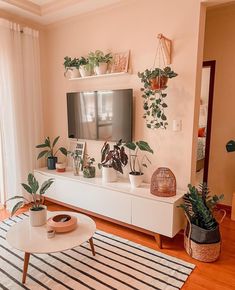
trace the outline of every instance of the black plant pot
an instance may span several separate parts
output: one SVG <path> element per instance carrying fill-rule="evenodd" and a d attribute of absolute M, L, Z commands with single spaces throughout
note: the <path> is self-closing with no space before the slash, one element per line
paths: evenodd
<path fill-rule="evenodd" d="M 57 157 L 48 157 L 47 160 L 47 166 L 49 170 L 53 170 L 56 169 Z"/>
<path fill-rule="evenodd" d="M 214 229 L 212 230 L 206 230 L 196 225 L 192 224 L 191 225 L 191 237 L 190 235 L 191 240 L 198 244 L 211 244 L 220 242 L 221 238 L 220 234 L 219 225 Z M 187 223 L 186 234 L 188 237 L 189 230 L 189 226 Z"/>

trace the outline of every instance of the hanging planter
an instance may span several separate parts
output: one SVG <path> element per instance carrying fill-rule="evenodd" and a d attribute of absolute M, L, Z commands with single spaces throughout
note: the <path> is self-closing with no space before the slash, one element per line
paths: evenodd
<path fill-rule="evenodd" d="M 151 129 L 156 129 L 161 128 L 166 129 L 167 125 L 168 125 L 167 118 L 164 111 L 168 106 L 165 100 L 167 93 L 164 91 L 167 87 L 168 79 L 178 76 L 170 67 L 165 65 L 165 57 L 169 63 L 170 59 L 169 55 L 171 53 L 168 51 L 165 43 L 166 41 L 171 42 L 161 35 L 158 36 L 159 42 L 152 70 L 147 68 L 144 72 L 138 73 L 138 76 L 141 80 L 144 86 L 141 90 L 144 94 L 142 96 L 144 100 L 143 107 L 145 111 L 143 117 L 146 121 L 147 127 Z M 155 61 L 158 55 L 159 62 L 159 67 L 155 67 Z M 163 63 L 163 68 L 161 68 L 161 63 Z"/>
<path fill-rule="evenodd" d="M 170 67 L 165 67 L 164 69 L 156 68 L 152 70 L 147 69 L 143 72 L 138 74 L 139 77 L 144 85 L 144 88 L 140 89 L 143 91 L 144 105 L 143 103 L 144 113 L 143 118 L 146 119 L 146 123 L 148 128 L 155 129 L 161 128 L 166 129 L 167 125 L 168 125 L 167 118 L 164 111 L 168 106 L 165 100 L 167 93 L 164 92 L 167 87 L 167 83 L 169 78 L 177 77 L 177 74 L 173 71 L 172 71 Z"/>

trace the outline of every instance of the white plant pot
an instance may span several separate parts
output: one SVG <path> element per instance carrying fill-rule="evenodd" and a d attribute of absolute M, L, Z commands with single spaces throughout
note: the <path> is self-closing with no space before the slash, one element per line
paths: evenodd
<path fill-rule="evenodd" d="M 108 66 L 108 64 L 104 62 L 103 63 L 99 63 L 99 65 L 94 67 L 95 74 L 98 75 L 106 74 Z"/>
<path fill-rule="evenodd" d="M 39 206 L 44 208 L 41 210 L 36 211 L 31 209 L 30 207 L 29 212 L 30 223 L 32 227 L 36 227 L 41 226 L 45 224 L 46 224 L 47 220 L 47 207 L 43 205 Z"/>
<path fill-rule="evenodd" d="M 77 78 L 81 76 L 78 68 L 74 67 L 72 67 L 68 70 L 69 76 L 69 78 Z"/>
<path fill-rule="evenodd" d="M 79 67 L 79 71 L 81 75 L 81 77 L 85 77 L 93 75 L 92 74 L 92 70 L 91 66 L 87 65 L 84 65 Z"/>
<path fill-rule="evenodd" d="M 133 188 L 135 188 L 140 187 L 140 186 L 143 181 L 143 177 L 144 177 L 143 173 L 140 175 L 134 175 L 129 173 L 129 177 L 132 189 Z"/>
<path fill-rule="evenodd" d="M 111 167 L 106 167 L 102 166 L 102 181 L 105 183 L 116 182 L 117 180 L 117 174 L 116 170 L 115 170 Z"/>

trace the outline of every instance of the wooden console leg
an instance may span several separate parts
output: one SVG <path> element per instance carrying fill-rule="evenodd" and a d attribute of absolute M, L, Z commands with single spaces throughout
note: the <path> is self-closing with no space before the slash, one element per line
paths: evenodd
<path fill-rule="evenodd" d="M 162 238 L 160 234 L 156 234 L 155 236 L 154 234 L 154 237 L 157 243 L 159 248 L 162 249 Z"/>
<path fill-rule="evenodd" d="M 95 250 L 93 240 L 93 238 L 90 238 L 89 241 L 91 249 L 93 256 L 95 256 Z"/>
<path fill-rule="evenodd" d="M 24 261 L 23 272 L 22 283 L 24 284 L 26 280 L 27 273 L 30 256 L 30 253 L 25 252 Z"/>

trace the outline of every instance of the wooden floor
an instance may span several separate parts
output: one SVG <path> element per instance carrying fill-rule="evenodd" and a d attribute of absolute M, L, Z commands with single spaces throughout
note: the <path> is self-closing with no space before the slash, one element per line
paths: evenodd
<path fill-rule="evenodd" d="M 194 260 L 187 255 L 183 247 L 183 235 L 179 234 L 173 239 L 163 237 L 163 249 L 159 250 L 153 237 L 123 227 L 94 217 L 98 229 L 117 235 L 143 245 L 157 250 L 192 263 L 196 264 L 196 268 L 190 276 L 182 289 L 197 290 L 205 289 L 210 290 L 220 290 L 235 289 L 235 222 L 230 220 L 230 216 L 226 217 L 221 226 L 222 239 L 223 241 L 222 248 L 222 252 L 219 260 L 213 263 L 204 263 Z M 67 210 L 67 208 L 51 203 L 47 203 L 48 209 L 52 211 L 61 210 Z M 10 214 L 5 210 L 0 208 L 0 220 L 7 218 Z M 21 210 L 22 211 L 26 211 L 27 207 Z"/>

